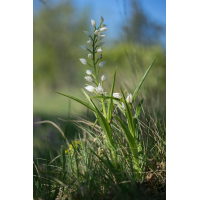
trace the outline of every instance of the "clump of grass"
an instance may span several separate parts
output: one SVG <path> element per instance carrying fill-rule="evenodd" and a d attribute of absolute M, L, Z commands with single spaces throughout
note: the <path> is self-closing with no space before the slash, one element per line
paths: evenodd
<path fill-rule="evenodd" d="M 89 76 L 84 78 L 89 82 L 93 82 L 97 87 L 90 85 L 84 88 L 93 94 L 93 92 L 97 95 L 90 97 L 83 89 L 83 92 L 88 102 L 83 101 L 75 97 L 66 94 L 55 92 L 74 100 L 85 106 L 93 112 L 96 118 L 94 123 L 83 118 L 71 121 L 87 135 L 84 139 L 80 136 L 71 142 L 65 133 L 56 124 L 46 121 L 56 127 L 62 135 L 63 139 L 63 144 L 57 156 L 54 156 L 51 150 L 47 153 L 46 159 L 38 160 L 36 164 L 34 162 L 34 198 L 51 199 L 61 198 L 70 199 L 146 199 L 150 199 L 155 196 L 160 199 L 165 197 L 165 140 L 165 121 L 163 113 L 162 125 L 158 115 L 155 120 L 149 115 L 145 114 L 143 107 L 143 99 L 135 106 L 135 100 L 140 88 L 144 81 L 155 60 L 150 65 L 133 93 L 127 93 L 127 98 L 122 88 L 120 93 L 113 93 L 116 79 L 116 69 L 114 74 L 113 83 L 109 95 L 103 91 L 103 84 L 106 79 L 106 73 L 101 78 L 101 82 L 98 82 L 98 76 L 100 69 L 105 65 L 106 61 L 100 62 L 102 54 L 95 61 L 95 54 L 103 51 L 101 48 L 97 50 L 103 43 L 96 44 L 97 41 L 106 36 L 98 33 L 107 30 L 103 24 L 104 19 L 101 17 L 99 27 L 96 28 L 96 21 L 90 20 L 94 29 L 94 36 L 92 37 L 90 33 L 85 31 L 86 35 L 90 37 L 88 44 L 92 45 L 92 50 L 81 44 L 81 48 L 89 51 L 88 58 L 93 60 L 93 66 L 84 59 L 80 59 L 83 64 L 92 67 L 94 72 L 87 70 L 86 74 L 94 76 L 94 80 Z M 98 61 L 99 63 L 99 69 L 97 66 Z M 143 118 L 140 117 L 143 113 Z"/>

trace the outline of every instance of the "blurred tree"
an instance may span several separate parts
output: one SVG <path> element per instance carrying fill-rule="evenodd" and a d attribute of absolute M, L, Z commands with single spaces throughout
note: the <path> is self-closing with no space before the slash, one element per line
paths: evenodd
<path fill-rule="evenodd" d="M 128 26 L 124 26 L 124 29 L 127 34 L 127 38 L 130 42 L 130 40 L 135 44 L 145 45 L 149 46 L 153 44 L 156 44 L 160 42 L 160 37 L 164 35 L 162 34 L 165 34 L 165 27 L 162 25 L 156 22 L 151 20 L 151 17 L 144 13 L 141 6 L 139 1 L 137 0 L 133 0 L 132 3 L 132 14 L 130 18 L 128 20 Z"/>
<path fill-rule="evenodd" d="M 72 84 L 76 79 L 75 72 L 77 73 L 74 66 L 77 62 L 72 61 L 76 53 L 79 43 L 87 38 L 83 33 L 83 30 L 88 30 L 87 15 L 88 11 L 85 10 L 77 15 L 76 11 L 71 2 L 72 1 L 66 1 L 55 5 L 50 8 L 49 3 L 44 8 L 34 15 L 33 30 L 33 52 L 34 56 L 33 59 L 34 65 L 33 69 L 34 79 L 34 87 L 39 87 L 46 86 L 55 88 L 63 85 L 63 79 L 67 83 Z"/>

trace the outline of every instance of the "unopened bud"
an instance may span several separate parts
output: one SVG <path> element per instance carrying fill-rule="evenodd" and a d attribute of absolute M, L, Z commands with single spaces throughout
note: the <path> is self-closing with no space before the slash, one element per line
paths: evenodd
<path fill-rule="evenodd" d="M 97 30 L 93 33 L 96 35 L 98 35 L 99 31 Z"/>
<path fill-rule="evenodd" d="M 100 24 L 102 24 L 104 20 L 104 19 L 101 15 L 100 21 L 99 19 Z"/>
<path fill-rule="evenodd" d="M 92 54 L 88 54 L 88 58 L 91 59 L 93 58 L 93 55 Z"/>
<path fill-rule="evenodd" d="M 86 42 L 90 45 L 94 44 L 93 43 L 93 42 L 90 37 L 89 41 Z"/>
<path fill-rule="evenodd" d="M 103 32 L 107 30 L 109 28 L 104 27 L 99 30 L 102 32 Z"/>
<path fill-rule="evenodd" d="M 97 51 L 97 53 L 102 53 L 102 47 L 100 47 Z"/>
<path fill-rule="evenodd" d="M 96 27 L 96 22 L 95 21 L 91 19 L 91 23 L 93 27 Z"/>

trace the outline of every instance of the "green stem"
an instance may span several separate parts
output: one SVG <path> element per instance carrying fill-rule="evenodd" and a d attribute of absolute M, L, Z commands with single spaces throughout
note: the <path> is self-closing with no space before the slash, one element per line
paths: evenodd
<path fill-rule="evenodd" d="M 102 97 L 101 99 L 103 110 L 103 112 L 106 119 L 106 110 L 104 100 Z"/>

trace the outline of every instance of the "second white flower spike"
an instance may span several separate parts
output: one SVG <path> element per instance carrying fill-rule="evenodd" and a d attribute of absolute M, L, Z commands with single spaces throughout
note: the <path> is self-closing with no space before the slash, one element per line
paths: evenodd
<path fill-rule="evenodd" d="M 119 93 L 113 93 L 113 97 L 120 99 L 122 98 L 122 95 Z"/>
<path fill-rule="evenodd" d="M 132 94 L 128 94 L 127 99 L 126 99 L 128 103 L 132 103 Z"/>

